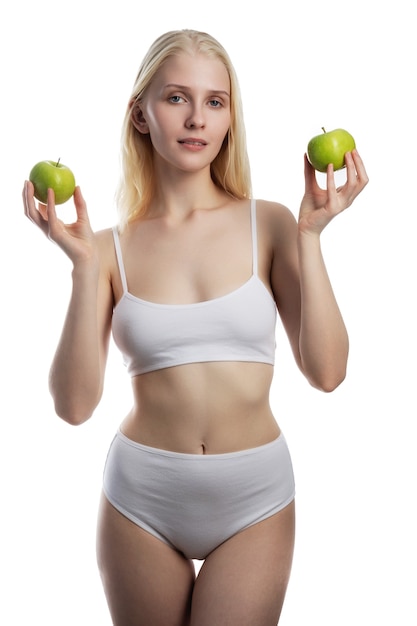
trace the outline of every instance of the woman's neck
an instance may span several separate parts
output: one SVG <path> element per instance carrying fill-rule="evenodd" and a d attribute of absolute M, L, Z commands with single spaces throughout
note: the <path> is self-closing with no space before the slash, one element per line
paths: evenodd
<path fill-rule="evenodd" d="M 184 219 L 195 210 L 212 208 L 223 203 L 226 197 L 226 193 L 214 184 L 209 173 L 203 172 L 190 173 L 186 172 L 160 178 L 154 199 L 150 206 L 149 215 L 155 217 L 163 215 L 170 216 L 174 219 Z"/>

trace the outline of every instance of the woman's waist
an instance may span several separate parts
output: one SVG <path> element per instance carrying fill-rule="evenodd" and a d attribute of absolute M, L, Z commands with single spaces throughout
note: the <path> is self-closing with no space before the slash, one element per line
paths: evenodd
<path fill-rule="evenodd" d="M 278 436 L 279 430 L 270 409 L 269 396 L 271 372 L 263 366 L 259 368 L 227 368 L 223 364 L 221 368 L 193 367 L 185 372 L 183 367 L 154 373 L 133 379 L 134 406 L 122 425 L 122 432 L 130 438 L 146 445 L 189 453 L 221 453 L 261 445 Z"/>
<path fill-rule="evenodd" d="M 227 401 L 233 402 L 254 403 L 261 402 L 269 396 L 273 373 L 273 367 L 267 364 L 247 362 L 210 362 L 208 363 L 196 363 L 166 368 L 132 377 L 132 386 L 135 400 L 143 406 L 146 402 L 151 406 L 159 402 L 169 406 L 174 402 L 177 406 L 183 401 L 185 405 L 193 402 L 198 405 L 201 400 L 207 403 L 215 402 L 218 397 L 221 404 Z"/>
<path fill-rule="evenodd" d="M 131 411 L 123 421 L 120 427 L 121 432 L 134 442 L 153 448 L 188 454 L 221 454 L 235 452 L 265 445 L 278 437 L 280 433 L 279 426 L 270 412 L 259 414 L 253 414 L 250 418 L 233 416 L 225 420 L 217 419 L 206 420 L 204 423 L 200 420 L 182 416 L 172 417 L 168 419 L 157 419 Z"/>

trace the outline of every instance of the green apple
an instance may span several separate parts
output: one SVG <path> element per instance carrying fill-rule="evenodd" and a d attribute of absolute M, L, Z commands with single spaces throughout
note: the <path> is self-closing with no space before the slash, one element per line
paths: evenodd
<path fill-rule="evenodd" d="M 67 201 L 73 195 L 75 188 L 75 178 L 73 173 L 70 168 L 60 163 L 59 158 L 57 162 L 48 160 L 42 161 L 36 164 L 32 169 L 29 175 L 29 180 L 34 184 L 34 195 L 41 203 L 47 203 L 47 191 L 49 187 L 54 190 L 55 198 L 55 204 L 61 204 Z"/>
<path fill-rule="evenodd" d="M 334 171 L 342 169 L 345 165 L 345 153 L 351 151 L 356 147 L 354 138 L 346 130 L 338 129 L 328 132 L 322 127 L 323 133 L 314 137 L 308 142 L 307 151 L 308 160 L 315 169 L 321 172 L 326 172 L 329 164 L 333 164 Z"/>

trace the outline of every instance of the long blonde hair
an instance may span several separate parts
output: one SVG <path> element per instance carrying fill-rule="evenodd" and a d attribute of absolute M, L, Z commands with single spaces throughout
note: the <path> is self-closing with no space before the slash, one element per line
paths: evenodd
<path fill-rule="evenodd" d="M 219 153 L 211 165 L 211 176 L 215 184 L 236 199 L 248 198 L 251 194 L 251 180 L 240 90 L 235 70 L 227 53 L 218 41 L 208 34 L 203 32 L 186 29 L 164 33 L 152 44 L 141 64 L 129 101 L 122 128 L 121 149 L 121 174 L 116 196 L 121 229 L 130 221 L 146 214 L 150 204 L 156 187 L 155 174 L 153 164 L 153 150 L 150 137 L 137 131 L 132 122 L 132 103 L 141 100 L 156 73 L 164 62 L 173 55 L 183 52 L 196 52 L 208 54 L 220 60 L 228 71 L 231 87 L 230 105 L 231 109 L 231 121 L 229 130 Z"/>

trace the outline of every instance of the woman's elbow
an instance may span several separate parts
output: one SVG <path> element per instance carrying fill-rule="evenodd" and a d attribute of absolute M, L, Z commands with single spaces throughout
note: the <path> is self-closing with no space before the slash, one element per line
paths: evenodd
<path fill-rule="evenodd" d="M 84 384 L 77 383 L 70 385 L 63 385 L 62 380 L 56 378 L 51 371 L 49 379 L 49 391 L 51 395 L 56 415 L 64 421 L 71 425 L 76 426 L 83 424 L 90 419 L 101 399 L 103 388 L 102 384 Z"/>
<path fill-rule="evenodd" d="M 68 406 L 68 405 L 59 401 L 54 400 L 54 409 L 57 416 L 61 419 L 67 423 L 72 426 L 77 426 L 81 425 L 90 419 L 95 409 L 89 409 L 89 410 L 85 407 Z"/>
<path fill-rule="evenodd" d="M 55 403 L 55 412 L 57 416 L 68 424 L 72 426 L 79 426 L 83 424 L 91 418 L 93 412 L 80 412 L 78 413 L 74 411 L 62 410 Z"/>
<path fill-rule="evenodd" d="M 329 371 L 321 373 L 321 375 L 316 375 L 309 378 L 309 383 L 315 388 L 325 393 L 330 393 L 334 391 L 342 384 L 346 377 L 346 368 L 341 369 L 333 369 Z"/>
<path fill-rule="evenodd" d="M 73 426 L 80 426 L 91 418 L 100 400 L 101 393 L 97 393 L 97 397 L 88 399 L 78 398 L 73 395 L 69 398 L 64 396 L 64 394 L 59 394 L 55 395 L 51 393 L 53 400 L 55 413 L 60 418 L 67 423 Z"/>

